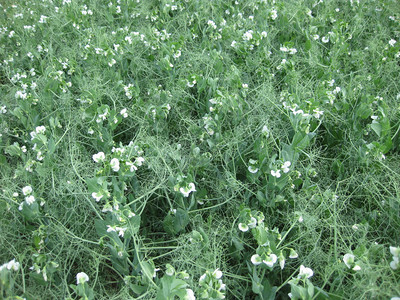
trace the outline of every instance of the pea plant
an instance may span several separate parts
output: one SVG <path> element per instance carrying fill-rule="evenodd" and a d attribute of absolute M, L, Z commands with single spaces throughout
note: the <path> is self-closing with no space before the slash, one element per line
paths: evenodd
<path fill-rule="evenodd" d="M 0 111 L 0 299 L 288 299 L 398 299 L 400 295 L 399 281 L 400 173 L 399 167 L 400 127 L 400 92 L 398 86 L 400 70 L 400 10 L 396 0 L 286 0 L 108 0 L 28 0 L 23 3 L 16 1 L 1 1 L 0 9 Z"/>

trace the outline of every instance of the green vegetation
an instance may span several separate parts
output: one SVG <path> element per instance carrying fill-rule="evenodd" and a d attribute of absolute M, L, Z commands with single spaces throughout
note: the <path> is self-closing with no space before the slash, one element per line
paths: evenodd
<path fill-rule="evenodd" d="M 333 1 L 303 0 L 109 0 L 28 0 L 23 3 L 4 0 L 0 12 L 0 187 L 0 298 L 5 299 L 289 299 L 400 299 L 400 213 L 400 7 L 397 0 Z"/>

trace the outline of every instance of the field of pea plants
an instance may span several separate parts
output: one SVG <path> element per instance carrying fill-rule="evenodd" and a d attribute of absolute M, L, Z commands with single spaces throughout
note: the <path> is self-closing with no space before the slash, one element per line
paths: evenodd
<path fill-rule="evenodd" d="M 192 300 L 197 299 L 400 299 L 400 3 L 396 0 L 34 0 L 19 1 L 3 0 L 0 9 L 0 299 L 116 299 Z"/>

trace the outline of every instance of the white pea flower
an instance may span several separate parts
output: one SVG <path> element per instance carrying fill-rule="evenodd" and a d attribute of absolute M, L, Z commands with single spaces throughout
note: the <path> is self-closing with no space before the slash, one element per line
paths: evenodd
<path fill-rule="evenodd" d="M 96 154 L 95 153 L 92 157 L 93 159 L 96 163 L 100 162 L 103 162 L 105 160 L 105 156 L 104 152 L 100 152 Z"/>
<path fill-rule="evenodd" d="M 25 198 L 26 203 L 29 205 L 33 204 L 35 201 L 36 200 L 34 196 L 32 195 L 28 196 Z"/>
<path fill-rule="evenodd" d="M 274 20 L 278 17 L 277 12 L 277 10 L 275 9 L 273 9 L 270 14 L 272 20 Z"/>
<path fill-rule="evenodd" d="M 118 231 L 118 235 L 122 237 L 123 237 L 126 230 L 127 230 L 126 226 L 125 228 L 120 227 L 116 227 L 115 230 Z"/>
<path fill-rule="evenodd" d="M 44 134 L 46 130 L 45 126 L 39 126 L 35 128 L 36 133 L 39 134 Z"/>
<path fill-rule="evenodd" d="M 286 161 L 282 166 L 282 169 L 284 173 L 288 173 L 290 171 L 289 167 L 291 166 L 291 162 L 290 161 Z"/>
<path fill-rule="evenodd" d="M 324 43 L 328 43 L 329 41 L 329 36 L 327 37 L 328 36 L 323 36 L 322 39 L 323 44 Z"/>
<path fill-rule="evenodd" d="M 124 118 L 127 118 L 128 116 L 127 109 L 125 108 L 121 110 L 120 113 Z"/>
<path fill-rule="evenodd" d="M 195 300 L 196 298 L 192 289 L 186 289 L 186 294 L 183 299 L 186 300 Z"/>
<path fill-rule="evenodd" d="M 316 118 L 319 119 L 321 115 L 323 115 L 324 112 L 320 110 L 317 108 L 313 110 L 314 114 L 312 115 Z"/>
<path fill-rule="evenodd" d="M 31 194 L 33 190 L 31 186 L 26 186 L 22 188 L 23 195 L 24 195 L 26 196 Z"/>
<path fill-rule="evenodd" d="M 393 261 L 391 261 L 390 266 L 391 268 L 395 270 L 398 269 L 400 262 L 399 263 L 400 251 L 400 247 L 396 247 L 390 246 L 390 252 L 393 256 Z"/>
<path fill-rule="evenodd" d="M 110 225 L 107 225 L 107 232 L 116 232 L 116 228 Z"/>
<path fill-rule="evenodd" d="M 394 260 L 390 262 L 390 267 L 394 270 L 398 269 L 399 265 L 399 257 L 395 257 L 394 255 L 393 259 Z"/>
<path fill-rule="evenodd" d="M 250 222 L 248 224 L 249 228 L 255 228 L 257 224 L 257 219 L 253 217 L 251 217 Z"/>
<path fill-rule="evenodd" d="M 97 202 L 99 202 L 104 195 L 103 195 L 99 192 L 94 192 L 93 191 L 92 196 L 95 200 Z"/>
<path fill-rule="evenodd" d="M 254 254 L 253 256 L 252 254 L 251 261 L 254 265 L 260 265 L 262 263 L 262 259 L 258 254 Z"/>
<path fill-rule="evenodd" d="M 137 157 L 135 161 L 135 162 L 137 165 L 138 166 L 142 166 L 143 163 L 145 159 L 142 157 Z M 194 183 L 193 186 L 194 188 Z"/>
<path fill-rule="evenodd" d="M 243 34 L 242 38 L 244 39 L 242 40 L 246 40 L 248 41 L 252 39 L 253 39 L 253 34 L 252 36 L 253 31 L 251 30 L 247 31 L 247 32 Z"/>
<path fill-rule="evenodd" d="M 341 90 L 341 88 L 340 87 L 336 87 L 332 92 L 335 94 L 338 94 Z"/>
<path fill-rule="evenodd" d="M 212 274 L 216 279 L 220 279 L 221 278 L 223 274 L 222 271 L 221 271 L 218 269 L 216 269 Z"/>
<path fill-rule="evenodd" d="M 116 60 L 115 59 L 111 59 L 111 60 L 108 64 L 111 68 L 115 63 L 116 65 Z"/>
<path fill-rule="evenodd" d="M 12 270 L 16 271 L 18 270 L 20 266 L 19 262 L 16 262 L 14 258 L 12 261 L 11 259 L 11 261 L 7 263 L 7 269 L 9 270 L 14 269 Z"/>
<path fill-rule="evenodd" d="M 392 38 L 389 42 L 390 46 L 392 46 L 393 47 L 396 43 L 397 41 L 393 39 Z"/>
<path fill-rule="evenodd" d="M 41 14 L 40 20 L 37 22 L 42 23 L 46 23 L 47 22 L 47 18 L 49 17 L 42 15 Z"/>
<path fill-rule="evenodd" d="M 110 203 L 106 203 L 103 208 L 102 211 L 103 212 L 111 212 L 113 211 L 112 207 Z"/>
<path fill-rule="evenodd" d="M 239 230 L 242 230 L 240 231 L 245 232 L 249 230 L 249 226 L 248 225 L 243 223 L 239 223 L 238 226 Z"/>
<path fill-rule="evenodd" d="M 110 165 L 112 169 L 114 172 L 118 172 L 120 168 L 120 163 L 118 159 L 117 158 L 113 158 L 110 162 Z"/>
<path fill-rule="evenodd" d="M 81 284 L 85 284 L 84 283 L 89 281 L 89 278 L 87 274 L 83 272 L 81 272 L 76 275 L 77 283 L 77 285 Z"/>
<path fill-rule="evenodd" d="M 361 267 L 360 266 L 356 264 L 353 268 L 352 270 L 355 271 L 360 271 L 361 269 Z"/>
<path fill-rule="evenodd" d="M 190 184 L 186 187 L 182 187 L 178 190 L 183 194 L 184 197 L 188 197 L 190 193 L 196 191 L 194 183 L 188 183 Z"/>
<path fill-rule="evenodd" d="M 201 285 L 202 281 L 203 283 L 206 278 L 207 274 L 206 273 L 202 275 L 199 279 L 199 282 Z"/>
<path fill-rule="evenodd" d="M 282 268 L 280 269 L 284 269 L 285 263 L 285 257 L 283 255 L 282 250 L 278 258 L 280 267 Z"/>
<path fill-rule="evenodd" d="M 261 132 L 268 137 L 270 132 L 269 131 L 268 127 L 265 125 L 264 125 Z"/>
<path fill-rule="evenodd" d="M 281 176 L 280 170 L 274 171 L 276 170 L 271 170 L 271 175 L 277 178 L 280 178 Z"/>
<path fill-rule="evenodd" d="M 20 266 L 19 262 L 16 262 L 15 259 L 12 260 L 7 263 L 4 263 L 4 264 L 0 266 L 0 272 L 4 269 L 12 270 L 16 271 L 18 270 Z"/>
<path fill-rule="evenodd" d="M 254 174 L 258 172 L 259 169 L 251 165 L 248 167 L 248 170 L 249 172 Z"/>
<path fill-rule="evenodd" d="M 38 161 L 42 161 L 44 157 L 43 156 L 41 151 L 40 150 L 37 154 L 37 159 Z"/>
<path fill-rule="evenodd" d="M 396 247 L 390 246 L 390 252 L 393 256 L 398 257 L 400 256 L 400 247 Z"/>
<path fill-rule="evenodd" d="M 277 260 L 277 256 L 274 254 L 270 254 L 264 261 L 263 259 L 263 263 L 272 268 L 274 264 L 275 264 Z"/>
<path fill-rule="evenodd" d="M 294 249 L 290 249 L 290 251 L 289 258 L 293 259 L 298 258 L 298 254 L 297 253 Z"/>
<path fill-rule="evenodd" d="M 210 20 L 208 20 L 207 24 L 215 29 L 217 28 L 217 27 L 214 21 Z"/>
<path fill-rule="evenodd" d="M 299 276 L 301 277 L 305 276 L 303 277 L 309 278 L 313 276 L 313 270 L 310 268 L 305 267 L 302 265 L 301 264 L 300 269 Z"/>
<path fill-rule="evenodd" d="M 130 168 L 130 172 L 133 172 L 137 170 L 137 167 L 131 162 L 126 162 L 126 165 Z"/>
<path fill-rule="evenodd" d="M 348 253 L 343 256 L 343 261 L 347 267 L 348 268 L 350 269 L 351 267 L 354 263 L 355 256 L 352 254 L 351 254 Z"/>

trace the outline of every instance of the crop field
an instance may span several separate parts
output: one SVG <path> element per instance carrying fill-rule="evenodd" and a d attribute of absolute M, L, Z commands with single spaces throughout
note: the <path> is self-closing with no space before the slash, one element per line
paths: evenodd
<path fill-rule="evenodd" d="M 18 1 L 2 0 L 0 9 L 0 299 L 17 300 L 77 299 L 104 300 L 154 299 L 158 300 L 229 299 L 235 300 L 312 299 L 400 299 L 400 2 L 396 0 L 35 0 Z"/>

